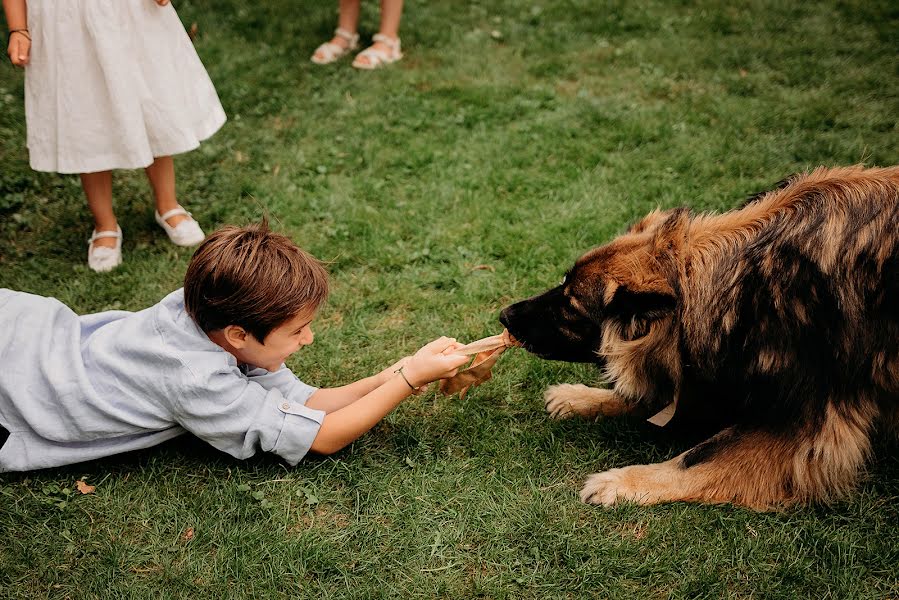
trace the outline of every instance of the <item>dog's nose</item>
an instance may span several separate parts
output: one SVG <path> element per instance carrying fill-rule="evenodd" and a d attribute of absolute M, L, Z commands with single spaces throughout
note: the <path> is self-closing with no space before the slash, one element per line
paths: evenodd
<path fill-rule="evenodd" d="M 511 306 L 503 309 L 500 314 L 499 319 L 502 325 L 508 329 L 509 325 L 511 309 Z"/>

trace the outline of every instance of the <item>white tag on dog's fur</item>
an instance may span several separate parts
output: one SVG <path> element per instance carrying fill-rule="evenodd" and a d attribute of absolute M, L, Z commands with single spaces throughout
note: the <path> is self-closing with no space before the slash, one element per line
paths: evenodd
<path fill-rule="evenodd" d="M 647 421 L 657 426 L 662 427 L 666 425 L 671 420 L 674 415 L 676 407 L 676 401 L 672 401 L 670 404 L 654 415 L 647 419 Z"/>

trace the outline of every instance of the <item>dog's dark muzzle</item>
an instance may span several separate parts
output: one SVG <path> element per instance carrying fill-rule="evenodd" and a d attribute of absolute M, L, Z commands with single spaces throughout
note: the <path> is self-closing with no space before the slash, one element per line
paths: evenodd
<path fill-rule="evenodd" d="M 598 362 L 596 351 L 599 341 L 600 332 L 598 327 L 590 321 L 581 317 L 563 314 L 563 302 L 567 302 L 559 288 L 511 305 L 502 310 L 499 317 L 500 321 L 527 351 L 546 359 L 574 362 Z"/>

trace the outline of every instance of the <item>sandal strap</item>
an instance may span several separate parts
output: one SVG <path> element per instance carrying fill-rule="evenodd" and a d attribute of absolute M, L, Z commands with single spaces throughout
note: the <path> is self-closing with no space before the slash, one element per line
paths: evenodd
<path fill-rule="evenodd" d="M 380 42 L 388 46 L 395 52 L 400 50 L 400 38 L 392 38 L 382 33 L 378 33 L 372 36 L 372 40 L 375 42 Z"/>
<path fill-rule="evenodd" d="M 88 242 L 89 245 L 92 245 L 94 241 L 98 239 L 109 238 L 122 238 L 122 233 L 120 227 L 115 231 L 109 231 L 107 230 L 98 232 L 94 230 Z"/>
<path fill-rule="evenodd" d="M 315 54 L 322 54 L 327 59 L 333 59 L 338 57 L 349 50 L 329 41 L 322 44 L 316 49 Z"/>
<path fill-rule="evenodd" d="M 164 221 L 174 216 L 182 215 L 190 217 L 190 213 L 183 208 L 179 206 L 164 213 L 165 214 L 160 215 L 160 219 Z"/>
<path fill-rule="evenodd" d="M 339 37 L 346 40 L 352 46 L 358 42 L 359 38 L 359 33 L 352 33 L 342 28 L 338 27 L 334 32 L 335 36 Z"/>
<path fill-rule="evenodd" d="M 385 51 L 371 47 L 369 47 L 357 54 L 357 58 L 362 56 L 367 57 L 372 65 L 379 64 L 386 61 L 389 57 Z"/>

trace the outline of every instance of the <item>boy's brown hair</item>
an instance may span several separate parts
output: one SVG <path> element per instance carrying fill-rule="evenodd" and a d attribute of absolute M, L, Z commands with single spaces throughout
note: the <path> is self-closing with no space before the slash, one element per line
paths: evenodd
<path fill-rule="evenodd" d="M 328 296 L 328 275 L 321 262 L 295 245 L 289 238 L 271 231 L 266 220 L 243 227 L 226 226 L 209 235 L 194 253 L 185 275 L 184 294 L 186 310 L 204 332 L 216 331 L 231 325 L 241 326 L 262 344 L 272 330 L 305 310 L 315 310 Z"/>

